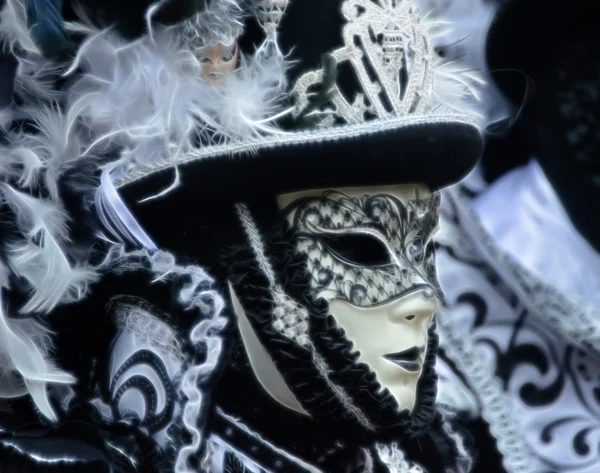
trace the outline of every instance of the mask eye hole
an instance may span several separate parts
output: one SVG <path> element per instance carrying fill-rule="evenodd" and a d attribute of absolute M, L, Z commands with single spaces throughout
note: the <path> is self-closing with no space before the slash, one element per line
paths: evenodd
<path fill-rule="evenodd" d="M 368 235 L 360 234 L 347 234 L 347 235 L 327 236 L 324 241 L 329 250 L 342 260 L 353 265 L 362 266 L 383 266 L 391 263 L 389 252 L 383 243 L 376 238 Z"/>
<path fill-rule="evenodd" d="M 414 320 L 416 316 L 413 314 L 406 316 L 405 319 L 406 321 L 410 321 Z"/>

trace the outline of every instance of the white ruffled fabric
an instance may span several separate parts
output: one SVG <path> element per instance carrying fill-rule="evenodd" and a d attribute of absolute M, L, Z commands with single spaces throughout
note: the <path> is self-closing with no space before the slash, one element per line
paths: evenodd
<path fill-rule="evenodd" d="M 526 268 L 570 298 L 584 306 L 600 311 L 600 256 L 574 228 L 548 180 L 537 162 L 533 159 L 528 165 L 514 170 L 502 177 L 476 198 L 473 203 L 475 211 L 484 227 L 500 248 L 507 252 Z"/>

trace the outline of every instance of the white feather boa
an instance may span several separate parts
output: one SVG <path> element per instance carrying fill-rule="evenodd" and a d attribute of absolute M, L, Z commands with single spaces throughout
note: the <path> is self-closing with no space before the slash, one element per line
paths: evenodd
<path fill-rule="evenodd" d="M 104 152 L 108 149 L 121 148 L 121 164 L 146 165 L 159 161 L 168 161 L 197 147 L 227 142 L 252 141 L 262 134 L 280 132 L 270 122 L 281 110 L 284 94 L 285 62 L 278 57 L 258 54 L 251 58 L 241 57 L 239 68 L 227 77 L 223 84 L 216 86 L 203 79 L 200 61 L 187 46 L 183 46 L 177 28 L 160 30 L 133 43 L 128 43 L 109 31 L 87 30 L 88 39 L 82 44 L 69 72 L 81 66 L 86 72 L 73 83 L 68 92 L 70 110 L 82 119 L 92 136 L 91 144 L 83 154 Z"/>
<path fill-rule="evenodd" d="M 50 333 L 33 319 L 11 319 L 4 314 L 6 309 L 2 292 L 8 288 L 8 269 L 0 262 L 0 398 L 13 398 L 29 394 L 42 414 L 51 420 L 56 420 L 56 416 L 49 402 L 46 390 L 47 383 L 70 384 L 76 382 L 74 377 L 57 369 L 48 358 L 51 347 Z"/>

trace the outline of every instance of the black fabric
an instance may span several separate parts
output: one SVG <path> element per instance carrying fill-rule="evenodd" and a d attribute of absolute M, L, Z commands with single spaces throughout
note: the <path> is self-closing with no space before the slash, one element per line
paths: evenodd
<path fill-rule="evenodd" d="M 33 459 L 25 454 L 19 452 L 13 448 L 0 445 L 0 473 L 96 473 L 109 473 L 109 468 L 101 462 L 73 463 L 64 462 L 52 463 L 42 463 Z"/>
<path fill-rule="evenodd" d="M 0 109 L 11 104 L 14 85 L 14 77 L 16 70 L 17 62 L 13 56 L 4 52 L 0 51 Z"/>
<path fill-rule="evenodd" d="M 600 99 L 600 32 L 596 31 L 590 39 L 560 43 L 553 61 L 554 66 L 542 77 L 535 106 L 529 126 L 539 150 L 536 154 L 543 170 L 550 181 L 575 227 L 596 250 L 600 252 L 600 225 L 597 218 L 600 212 Z"/>
<path fill-rule="evenodd" d="M 205 9 L 210 2 L 220 0 L 167 0 L 163 2 L 156 0 L 129 0 L 125 2 L 117 0 L 63 0 L 63 14 L 66 21 L 73 21 L 79 18 L 79 9 L 83 8 L 89 19 L 101 27 L 115 26 L 121 35 L 128 38 L 136 38 L 145 33 L 147 25 L 145 15 L 148 8 L 162 4 L 154 13 L 153 18 L 154 24 L 172 25 L 185 20 Z"/>
<path fill-rule="evenodd" d="M 581 33 L 580 26 L 586 22 L 596 21 L 591 9 L 592 4 L 586 0 L 575 0 L 568 2 L 557 0 L 507 0 L 501 6 L 498 13 L 489 28 L 486 43 L 486 59 L 493 79 L 506 96 L 519 106 L 524 102 L 526 89 L 526 75 L 532 79 L 534 86 L 546 69 L 553 66 L 551 60 L 557 41 L 576 39 Z"/>

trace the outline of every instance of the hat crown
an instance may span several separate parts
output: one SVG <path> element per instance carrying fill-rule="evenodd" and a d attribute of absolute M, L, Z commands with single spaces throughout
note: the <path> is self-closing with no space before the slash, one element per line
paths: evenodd
<path fill-rule="evenodd" d="M 342 13 L 346 21 L 342 33 L 344 45 L 330 54 L 339 66 L 344 63 L 350 64 L 362 89 L 351 96 L 335 83 L 331 85 L 329 117 L 321 122 L 321 126 L 329 126 L 337 122 L 360 123 L 370 119 L 391 119 L 422 112 L 432 91 L 433 79 L 432 67 L 434 54 L 429 35 L 426 29 L 420 22 L 417 8 L 408 0 L 345 0 L 342 5 Z M 323 69 L 308 72 L 298 78 L 293 91 L 297 98 L 297 113 L 301 113 L 308 105 L 316 87 L 321 87 L 327 71 Z"/>

